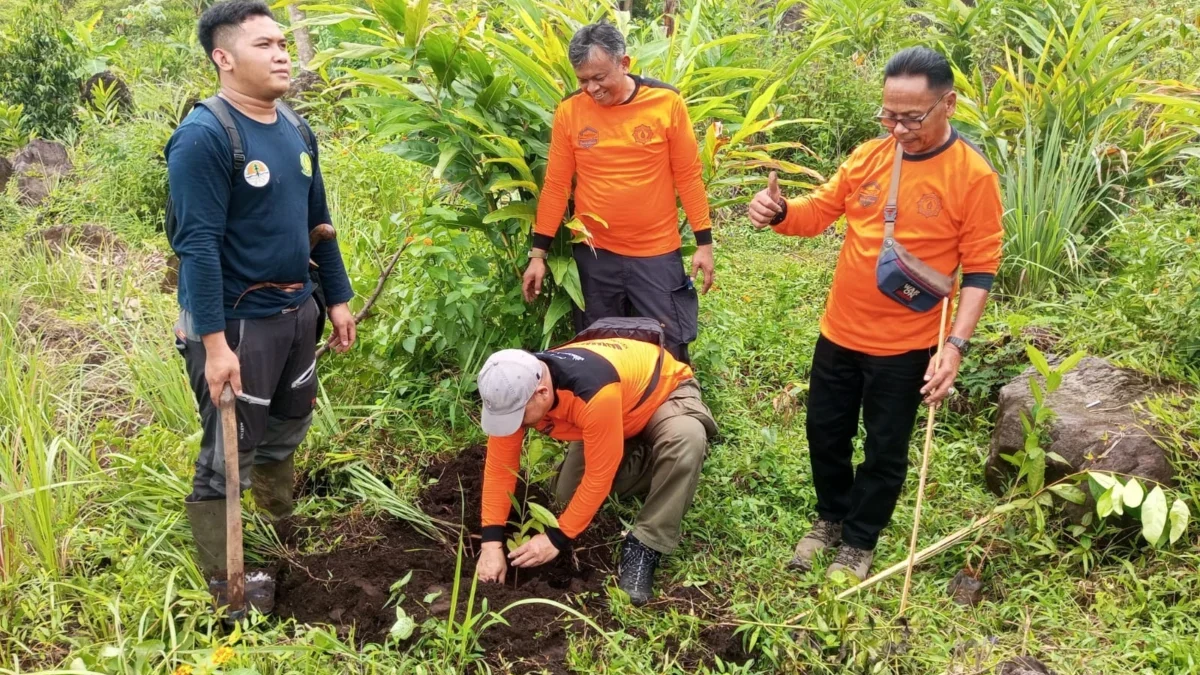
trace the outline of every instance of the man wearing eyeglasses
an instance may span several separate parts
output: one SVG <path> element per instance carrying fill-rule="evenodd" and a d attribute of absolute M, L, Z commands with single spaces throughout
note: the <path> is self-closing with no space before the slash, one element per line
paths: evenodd
<path fill-rule="evenodd" d="M 784 201 L 773 173 L 768 188 L 755 195 L 748 209 L 751 222 L 790 236 L 815 236 L 845 215 L 846 232 L 812 359 L 806 428 L 817 501 L 817 520 L 798 544 L 789 566 L 807 572 L 819 550 L 837 546 L 837 556 L 827 572 L 842 570 L 864 580 L 869 571 L 880 533 L 890 520 L 907 474 L 908 447 L 920 402 L 932 405 L 948 396 L 984 306 L 1001 258 L 1002 214 L 998 177 L 984 155 L 949 124 L 957 103 L 951 68 L 944 57 L 928 48 L 914 47 L 899 52 L 886 64 L 882 107 L 877 116 L 887 133 L 858 147 L 825 185 L 805 196 Z M 915 281 L 894 292 L 884 283 L 882 251 L 898 244 L 939 275 L 961 275 L 961 282 L 950 277 L 950 298 L 958 287 L 958 308 L 937 370 L 931 358 L 938 346 L 940 299 L 918 312 L 912 297 L 929 290 Z M 861 411 L 865 431 L 865 461 L 855 469 L 851 459 Z M 885 242 L 885 216 L 892 220 L 893 235 Z"/>

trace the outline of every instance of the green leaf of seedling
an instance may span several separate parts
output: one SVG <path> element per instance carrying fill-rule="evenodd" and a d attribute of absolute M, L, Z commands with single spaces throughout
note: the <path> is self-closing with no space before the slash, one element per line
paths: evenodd
<path fill-rule="evenodd" d="M 559 526 L 556 518 L 553 513 L 544 507 L 534 502 L 529 502 L 527 504 L 533 518 L 546 526 L 558 528 Z"/>
<path fill-rule="evenodd" d="M 1189 509 L 1186 503 L 1177 498 L 1172 505 L 1169 514 L 1170 526 L 1169 541 L 1173 544 L 1181 538 L 1186 531 L 1190 517 Z"/>
<path fill-rule="evenodd" d="M 1130 478 L 1122 490 L 1122 496 L 1125 507 L 1130 508 L 1138 508 L 1142 503 L 1145 493 L 1139 481 L 1135 478 Z"/>
<path fill-rule="evenodd" d="M 1168 511 L 1165 494 L 1160 486 L 1156 486 L 1143 501 L 1141 509 L 1142 530 L 1144 538 L 1153 545 L 1157 546 L 1162 538 L 1167 523 Z"/>
<path fill-rule="evenodd" d="M 1050 367 L 1042 352 L 1032 345 L 1026 345 L 1026 352 L 1029 359 L 1039 374 L 1045 377 L 1049 375 L 1050 371 Z"/>
<path fill-rule="evenodd" d="M 1084 492 L 1075 486 L 1063 484 L 1058 484 L 1047 488 L 1053 493 L 1066 501 L 1076 504 L 1084 504 L 1086 500 L 1086 496 Z"/>

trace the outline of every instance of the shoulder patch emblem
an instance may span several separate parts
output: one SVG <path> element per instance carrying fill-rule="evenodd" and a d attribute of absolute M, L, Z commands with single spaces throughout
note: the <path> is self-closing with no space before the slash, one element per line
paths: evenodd
<path fill-rule="evenodd" d="M 599 135 L 598 131 L 590 127 L 586 127 L 579 132 L 578 143 L 581 148 L 587 149 L 596 145 L 599 140 Z"/>
<path fill-rule="evenodd" d="M 940 214 L 942 207 L 940 197 L 935 193 L 927 193 L 920 198 L 917 205 L 917 209 L 920 214 L 928 218 L 936 217 Z"/>
<path fill-rule="evenodd" d="M 311 157 L 307 151 L 305 151 L 300 153 L 300 165 L 302 174 L 307 177 L 312 177 L 312 161 Z"/>
<path fill-rule="evenodd" d="M 268 166 L 263 162 L 259 160 L 254 160 L 246 164 L 243 173 L 245 181 L 253 187 L 260 188 L 268 184 L 270 177 L 270 172 Z"/>
<path fill-rule="evenodd" d="M 881 192 L 881 187 L 877 181 L 872 180 L 866 183 L 859 188 L 858 200 L 860 205 L 865 208 L 870 207 L 877 203 Z"/>
<path fill-rule="evenodd" d="M 633 135 L 635 142 L 641 145 L 645 145 L 654 139 L 654 131 L 650 126 L 643 124 L 634 128 Z"/>

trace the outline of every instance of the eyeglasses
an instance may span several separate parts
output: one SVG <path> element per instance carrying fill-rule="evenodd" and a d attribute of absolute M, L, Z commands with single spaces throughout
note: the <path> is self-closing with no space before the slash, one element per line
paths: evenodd
<path fill-rule="evenodd" d="M 921 116 L 914 118 L 896 117 L 883 114 L 883 107 L 880 108 L 875 117 L 884 128 L 891 129 L 895 128 L 898 124 L 902 124 L 908 131 L 915 131 L 921 129 L 924 121 L 933 111 L 949 92 L 949 90 L 941 95 L 929 109 Z"/>

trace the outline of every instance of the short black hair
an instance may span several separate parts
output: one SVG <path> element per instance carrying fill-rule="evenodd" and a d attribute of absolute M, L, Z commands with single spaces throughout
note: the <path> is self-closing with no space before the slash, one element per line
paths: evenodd
<path fill-rule="evenodd" d="M 925 76 L 929 89 L 936 91 L 945 91 L 954 87 L 954 74 L 948 61 L 941 53 L 926 47 L 916 46 L 904 49 L 892 56 L 886 64 L 884 80 L 894 77 L 908 77 Z"/>
<path fill-rule="evenodd" d="M 229 0 L 215 4 L 207 9 L 200 18 L 198 24 L 198 39 L 211 62 L 216 40 L 220 33 L 231 28 L 237 28 L 248 19 L 258 16 L 264 16 L 274 19 L 274 16 L 267 4 L 261 0 Z"/>
<path fill-rule="evenodd" d="M 597 23 L 585 25 L 576 32 L 570 41 L 568 48 L 568 58 L 573 67 L 577 68 L 587 61 L 592 47 L 598 47 L 614 59 L 619 59 L 626 54 L 626 40 L 619 30 L 611 24 L 605 21 Z"/>

